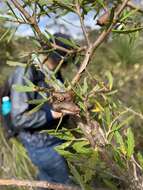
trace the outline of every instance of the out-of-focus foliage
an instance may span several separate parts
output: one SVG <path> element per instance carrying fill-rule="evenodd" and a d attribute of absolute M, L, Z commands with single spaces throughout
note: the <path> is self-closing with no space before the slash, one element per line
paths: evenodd
<path fill-rule="evenodd" d="M 65 143 L 57 147 L 56 150 L 67 159 L 71 173 L 74 178 L 75 182 L 79 184 L 83 190 L 89 190 L 99 186 L 105 187 L 109 189 L 140 189 L 143 175 L 143 170 L 142 139 L 142 113 L 142 85 L 142 38 L 138 32 L 143 28 L 140 22 L 141 18 L 137 13 L 137 10 L 131 11 L 127 8 L 120 16 L 117 25 L 114 29 L 113 32 L 101 47 L 97 49 L 83 75 L 82 80 L 75 85 L 71 87 L 75 95 L 74 102 L 80 107 L 80 115 L 77 117 L 71 117 L 65 128 L 46 131 L 49 133 L 67 141 Z M 30 11 L 36 11 L 35 20 L 39 23 L 41 16 L 51 16 L 50 13 L 54 14 L 58 17 L 76 11 L 75 1 L 68 1 L 54 0 L 48 1 L 44 0 L 36 1 L 38 0 L 30 1 L 23 1 L 23 7 Z M 5 45 L 4 56 L 4 60 L 10 59 L 13 61 L 20 61 L 28 64 L 31 59 L 31 54 L 35 51 L 34 43 L 31 44 L 31 40 L 25 38 L 21 39 L 14 38 L 10 38 L 12 31 L 5 28 L 2 32 L 2 44 L 10 43 L 11 51 Z M 13 150 L 16 151 L 16 161 L 14 167 L 8 164 L 8 168 L 12 169 L 10 173 L 15 177 L 27 177 L 32 178 L 27 169 L 27 157 L 23 148 L 15 140 L 12 143 Z M 87 14 L 92 10 L 95 14 L 95 18 L 100 16 L 108 3 L 102 0 L 94 1 L 88 1 L 84 0 L 79 2 L 81 13 L 81 19 L 84 19 Z M 122 1 L 110 1 L 110 17 L 104 27 L 95 32 L 93 31 L 87 35 L 94 41 L 102 30 L 106 29 L 112 24 L 116 6 Z M 20 24 L 26 20 L 13 9 L 13 4 L 7 4 L 10 10 L 7 16 L 4 20 L 12 19 Z M 70 64 L 70 69 L 65 71 L 65 76 L 67 76 L 64 87 L 67 89 L 76 70 Z M 19 86 L 14 87 L 20 91 L 26 91 L 33 90 L 33 84 L 27 80 L 27 86 L 23 87 Z M 83 61 L 84 53 L 78 51 L 74 61 L 78 66 Z M 2 141 L 1 146 L 4 147 L 2 154 L 7 155 L 7 150 L 10 151 L 8 147 L 4 145 L 5 139 L 1 136 Z M 78 50 L 77 42 L 66 41 L 73 47 L 75 51 Z M 50 35 L 45 28 L 44 39 L 47 42 Z M 44 102 L 41 100 L 33 111 L 37 111 Z M 5 164 L 10 157 L 6 156 L 3 163 L 5 169 Z M 19 162 L 22 168 L 17 168 Z M 78 44 L 86 44 L 85 41 Z M 17 152 L 20 149 L 21 155 Z M 35 25 L 32 24 L 33 31 Z M 35 32 L 35 38 L 37 38 L 36 31 Z M 16 145 L 19 149 L 15 149 Z M 21 159 L 22 154 L 24 158 Z"/>
<path fill-rule="evenodd" d="M 1 146 L 0 161 L 1 166 L 0 169 L 0 177 L 3 178 L 11 178 L 28 179 L 32 180 L 36 173 L 36 169 L 32 164 L 24 148 L 21 144 L 21 143 L 14 139 L 14 138 L 9 141 L 5 138 L 2 128 L 1 123 L 0 126 L 0 148 Z M 2 187 L 2 190 L 14 189 L 16 188 L 9 187 L 10 188 Z M 25 189 L 26 188 L 17 188 L 19 190 Z"/>

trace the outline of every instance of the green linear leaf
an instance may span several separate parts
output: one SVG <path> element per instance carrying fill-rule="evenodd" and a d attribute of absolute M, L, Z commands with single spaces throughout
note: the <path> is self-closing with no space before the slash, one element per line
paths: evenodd
<path fill-rule="evenodd" d="M 139 163 L 143 169 L 143 156 L 139 151 L 137 154 L 137 158 L 139 162 Z"/>
<path fill-rule="evenodd" d="M 73 175 L 77 181 L 80 185 L 82 189 L 83 190 L 85 190 L 85 185 L 81 175 L 78 171 L 75 166 L 74 166 L 70 163 L 68 163 L 70 170 Z"/>
<path fill-rule="evenodd" d="M 65 140 L 71 141 L 75 140 L 75 138 L 73 134 L 71 132 L 64 128 L 61 129 L 63 130 L 60 130 L 55 133 L 55 129 L 53 130 L 47 130 L 41 131 L 45 133 L 46 131 L 49 135 L 56 136 L 58 138 Z"/>
<path fill-rule="evenodd" d="M 109 89 L 111 90 L 113 86 L 113 77 L 110 71 L 107 71 L 106 74 L 107 77 L 109 82 Z"/>
<path fill-rule="evenodd" d="M 30 92 L 34 91 L 33 87 L 24 85 L 15 84 L 11 86 L 13 87 L 12 88 L 18 92 L 22 92 L 20 93 L 25 92 Z"/>
<path fill-rule="evenodd" d="M 82 141 L 78 142 L 73 143 L 73 145 L 72 146 L 77 153 L 87 154 L 91 153 L 91 150 L 88 146 L 87 148 L 84 146 L 89 145 L 89 142 L 87 141 Z"/>
<path fill-rule="evenodd" d="M 0 37 L 0 41 L 2 41 L 7 35 L 10 31 L 11 29 L 9 27 L 9 29 L 5 31 L 3 35 Z"/>
<path fill-rule="evenodd" d="M 129 117 L 121 122 L 116 128 L 111 131 L 111 133 L 116 132 L 114 131 L 119 131 L 123 126 L 124 128 L 124 125 L 128 124 L 131 119 L 133 119 L 134 116 L 129 116 Z"/>
<path fill-rule="evenodd" d="M 119 30 L 115 30 L 115 29 L 111 31 L 117 33 L 122 33 L 126 34 L 136 32 L 142 30 L 143 30 L 143 26 L 140 27 L 131 29 Z"/>
<path fill-rule="evenodd" d="M 38 105 L 31 110 L 26 113 L 28 115 L 30 115 L 40 110 L 41 108 L 44 104 L 45 103 L 42 103 Z"/>
<path fill-rule="evenodd" d="M 27 101 L 28 104 L 37 104 L 44 103 L 48 100 L 42 99 L 35 99 Z"/>
<path fill-rule="evenodd" d="M 122 137 L 118 131 L 116 131 L 115 134 L 115 138 L 116 142 L 120 145 L 120 150 L 125 156 L 126 154 L 126 147 Z"/>
<path fill-rule="evenodd" d="M 123 16 L 120 20 L 120 22 L 122 22 L 134 14 L 139 10 L 137 9 L 133 9 L 135 10 L 130 10 L 129 12 L 124 15 L 126 16 Z"/>
<path fill-rule="evenodd" d="M 8 60 L 6 63 L 8 65 L 13 67 L 17 66 L 26 67 L 26 64 L 18 62 Z"/>
<path fill-rule="evenodd" d="M 134 152 L 135 144 L 134 135 L 131 129 L 132 128 L 128 128 L 127 133 L 127 156 L 129 160 L 130 158 Z"/>

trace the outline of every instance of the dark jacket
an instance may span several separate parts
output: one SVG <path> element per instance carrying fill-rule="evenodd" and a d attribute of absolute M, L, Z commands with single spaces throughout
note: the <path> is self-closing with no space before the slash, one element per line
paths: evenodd
<path fill-rule="evenodd" d="M 24 114 L 31 109 L 31 107 L 28 103 L 27 101 L 34 99 L 41 99 L 42 97 L 36 92 L 26 92 L 22 93 L 18 92 L 12 88 L 11 91 L 12 111 L 11 113 L 12 123 L 15 127 L 18 127 L 26 130 L 30 130 L 33 129 L 33 130 L 37 129 L 37 130 L 42 128 L 46 126 L 47 128 L 50 127 L 54 119 L 53 118 L 51 114 L 51 107 L 47 104 L 43 106 L 40 110 L 30 115 Z M 29 79 L 30 81 L 34 82 L 34 78 L 33 73 L 31 68 L 29 68 L 27 74 L 26 72 L 26 76 L 24 76 L 25 68 L 21 67 L 17 67 L 16 69 L 9 79 L 10 86 L 12 84 L 28 85 L 27 84 L 25 78 L 25 77 Z M 38 74 L 37 79 L 38 77 L 37 85 L 43 87 L 47 87 L 47 85 L 44 80 L 44 76 L 39 70 Z"/>

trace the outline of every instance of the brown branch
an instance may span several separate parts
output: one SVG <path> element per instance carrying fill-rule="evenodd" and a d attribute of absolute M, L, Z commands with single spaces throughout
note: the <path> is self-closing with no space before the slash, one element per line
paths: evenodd
<path fill-rule="evenodd" d="M 23 15 L 29 23 L 34 29 L 36 32 L 38 36 L 41 41 L 44 41 L 43 37 L 44 37 L 35 19 L 35 16 L 31 16 L 23 7 L 17 0 L 11 0 L 11 1 L 14 5 Z"/>
<path fill-rule="evenodd" d="M 37 187 L 41 188 L 57 190 L 79 190 L 79 188 L 78 187 L 74 187 L 61 184 L 51 183 L 44 181 L 32 181 L 24 180 L 8 179 L 0 179 L 0 186 L 9 186 L 24 187 Z"/>
<path fill-rule="evenodd" d="M 94 140 L 93 135 L 92 137 L 90 126 L 88 126 L 80 122 L 78 125 L 78 126 L 82 131 L 85 136 L 89 142 L 92 148 L 95 149 L 96 143 Z"/>
<path fill-rule="evenodd" d="M 81 14 L 80 10 L 80 6 L 78 0 L 77 0 L 76 5 L 76 12 L 79 17 L 82 30 L 86 41 L 88 46 L 90 45 L 90 41 L 88 37 L 88 36 L 84 23 L 84 21 Z"/>
<path fill-rule="evenodd" d="M 78 82 L 80 78 L 82 73 L 85 69 L 86 68 L 91 56 L 93 51 L 93 47 L 92 46 L 88 46 L 90 47 L 86 50 L 85 57 L 82 64 L 81 65 L 78 71 L 72 81 L 71 84 L 74 85 Z"/>
<path fill-rule="evenodd" d="M 123 5 L 120 5 L 117 9 L 117 13 L 116 11 L 113 19 L 113 21 L 108 29 L 103 31 L 95 42 L 93 46 L 94 50 L 101 45 L 108 35 L 109 35 L 117 21 L 117 20 L 121 13 L 127 5 L 127 4 L 129 0 L 123 0 L 125 1 L 121 4 Z"/>
<path fill-rule="evenodd" d="M 83 61 L 78 71 L 74 77 L 71 83 L 73 85 L 75 85 L 80 79 L 81 75 L 85 70 L 85 69 L 89 63 L 90 60 L 96 48 L 99 47 L 110 33 L 115 25 L 117 21 L 117 20 L 121 13 L 127 5 L 127 4 L 129 0 L 124 0 L 124 2 L 120 5 L 117 7 L 117 13 L 116 11 L 113 19 L 113 22 L 111 24 L 108 29 L 106 29 L 102 32 L 92 46 L 91 43 L 89 47 L 87 50 Z"/>
<path fill-rule="evenodd" d="M 28 23 L 25 23 L 31 25 L 33 27 L 37 34 L 39 38 L 39 40 L 43 43 L 41 44 L 45 44 L 45 39 L 43 33 L 41 31 L 35 18 L 35 14 L 33 14 L 33 16 L 30 15 L 17 0 L 11 0 L 11 1 L 14 5 L 22 14 L 26 19 Z M 58 49 L 63 51 L 69 54 L 74 53 L 75 51 L 75 50 L 69 50 L 60 46 L 57 45 L 53 43 L 48 44 L 47 42 L 46 47 L 47 45 L 47 49 L 50 48 Z M 77 48 L 76 51 L 77 52 L 82 51 L 85 49 L 83 48 L 84 49 L 79 48 L 79 51 Z"/>

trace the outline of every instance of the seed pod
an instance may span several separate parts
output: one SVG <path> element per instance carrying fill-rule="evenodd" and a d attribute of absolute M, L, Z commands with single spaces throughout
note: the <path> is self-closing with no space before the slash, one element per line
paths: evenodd
<path fill-rule="evenodd" d="M 53 103 L 52 106 L 53 110 L 64 113 L 66 114 L 66 113 L 74 115 L 79 114 L 80 110 L 79 108 L 75 103 L 71 102 L 60 102 L 58 103 Z"/>
<path fill-rule="evenodd" d="M 103 15 L 101 15 L 97 21 L 97 23 L 99 26 L 103 26 L 107 24 L 108 24 L 110 15 L 109 12 L 110 11 L 106 11 Z"/>
<path fill-rule="evenodd" d="M 58 101 L 62 102 L 63 101 L 67 101 L 68 102 L 73 100 L 74 94 L 72 91 L 67 91 L 69 92 L 54 92 L 52 93 L 52 97 L 56 99 Z"/>

